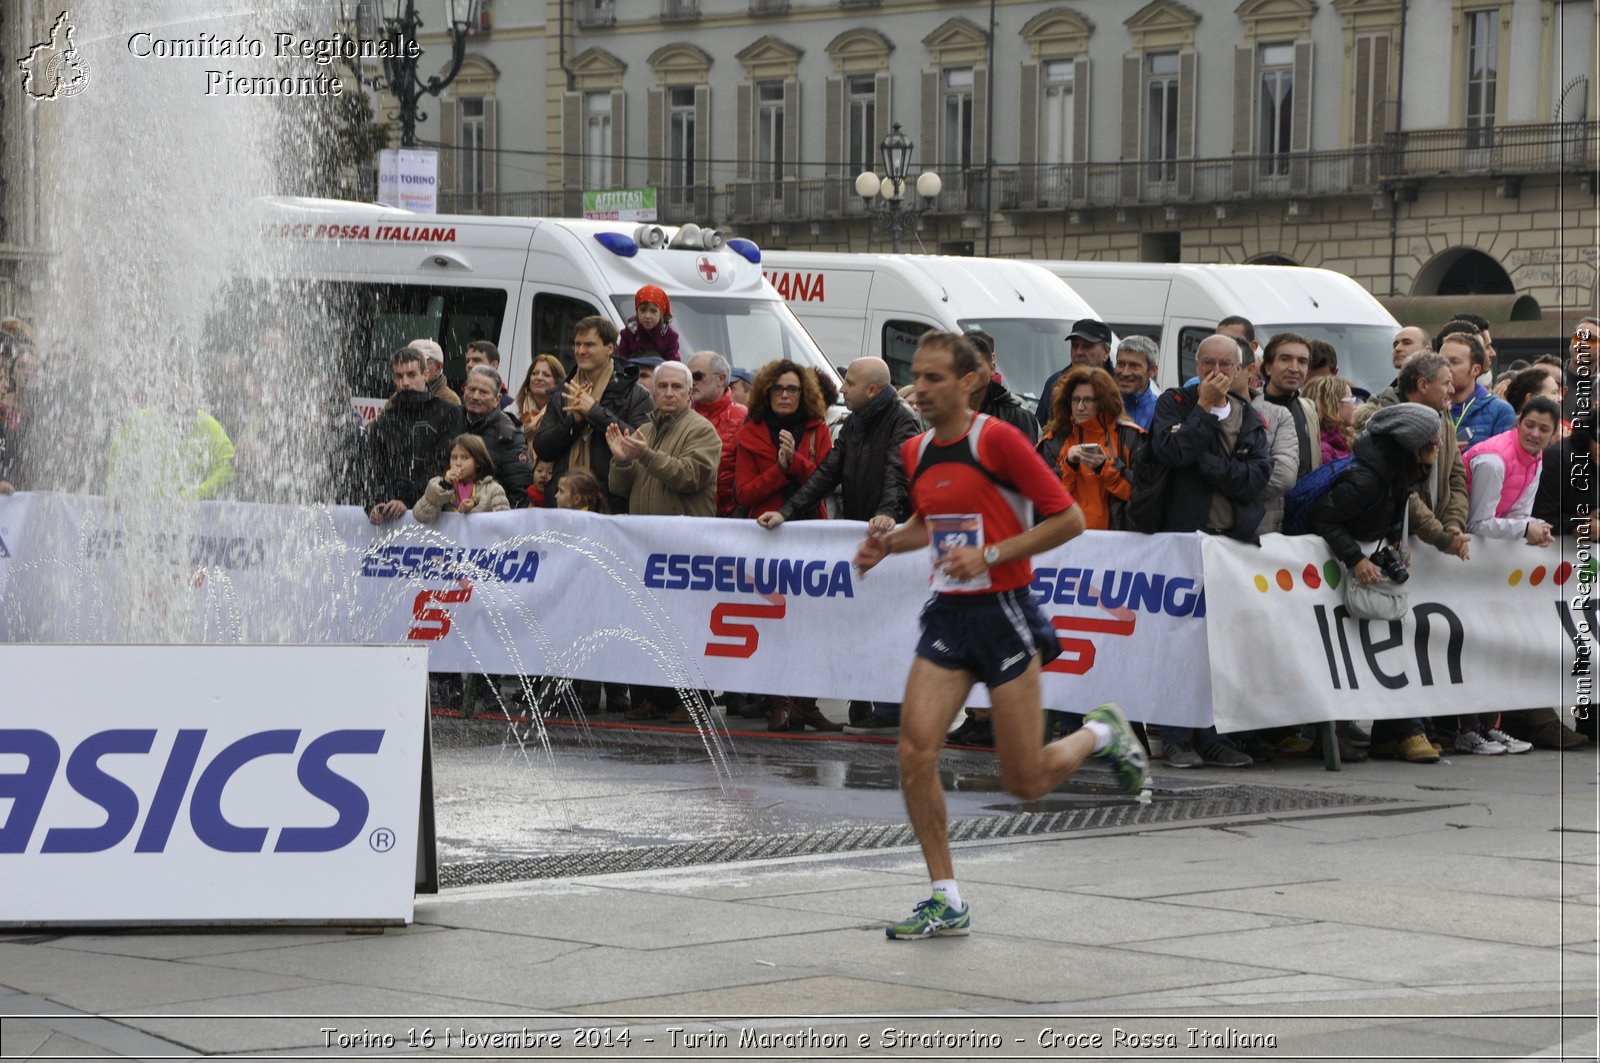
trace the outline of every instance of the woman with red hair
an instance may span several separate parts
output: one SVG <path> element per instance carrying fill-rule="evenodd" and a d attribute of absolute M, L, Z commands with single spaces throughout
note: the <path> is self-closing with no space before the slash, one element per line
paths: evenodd
<path fill-rule="evenodd" d="M 1037 451 L 1059 474 L 1066 489 L 1082 509 L 1087 530 L 1125 530 L 1123 510 L 1133 488 L 1128 476 L 1134 452 L 1145 432 L 1125 416 L 1123 403 L 1114 378 L 1104 369 L 1084 365 L 1072 367 L 1056 384 L 1052 399 L 1051 416 Z"/>

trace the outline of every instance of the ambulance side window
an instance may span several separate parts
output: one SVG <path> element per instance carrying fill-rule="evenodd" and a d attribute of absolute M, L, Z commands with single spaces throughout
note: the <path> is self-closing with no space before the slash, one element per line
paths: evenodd
<path fill-rule="evenodd" d="M 1216 330 L 1209 328 L 1189 326 L 1180 329 L 1178 343 L 1178 352 L 1179 374 L 1176 383 L 1181 386 L 1197 373 L 1197 351 L 1199 344 Z"/>
<path fill-rule="evenodd" d="M 897 387 L 911 382 L 911 363 L 918 341 L 924 332 L 929 331 L 933 326 L 921 322 L 892 320 L 883 325 L 882 357 L 890 367 L 892 383 Z"/>
<path fill-rule="evenodd" d="M 574 326 L 583 318 L 601 314 L 597 308 L 585 301 L 551 293 L 541 292 L 533 300 L 531 352 L 534 357 L 546 353 L 556 354 L 570 375 L 574 366 L 573 348 Z"/>

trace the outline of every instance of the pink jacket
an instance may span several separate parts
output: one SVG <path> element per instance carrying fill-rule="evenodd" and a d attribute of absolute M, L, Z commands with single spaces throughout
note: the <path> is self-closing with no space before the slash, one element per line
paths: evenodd
<path fill-rule="evenodd" d="M 1489 438 L 1469 448 L 1463 455 L 1469 499 L 1468 532 L 1495 538 L 1520 538 L 1524 535 L 1540 476 L 1543 454 L 1529 454 L 1521 447 L 1518 431 L 1514 428 Z"/>

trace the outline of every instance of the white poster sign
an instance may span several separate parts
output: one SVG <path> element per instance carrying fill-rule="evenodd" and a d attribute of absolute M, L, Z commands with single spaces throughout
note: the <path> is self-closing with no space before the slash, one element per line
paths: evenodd
<path fill-rule="evenodd" d="M 1578 645 L 1586 662 L 1592 653 L 1595 615 L 1593 561 L 1563 553 L 1560 542 L 1546 549 L 1474 536 L 1468 562 L 1443 554 L 1413 538 L 1407 615 L 1399 622 L 1356 620 L 1344 608 L 1341 585 L 1346 577 L 1320 537 L 1269 535 L 1258 548 L 1211 536 L 1203 544 L 1209 593 L 1210 671 L 1216 725 L 1225 732 L 1295 721 L 1416 717 L 1573 704 L 1570 679 Z"/>
<path fill-rule="evenodd" d="M 397 157 L 398 206 L 419 214 L 436 214 L 438 207 L 438 152 L 425 149 L 398 149 Z"/>
<path fill-rule="evenodd" d="M 397 207 L 401 206 L 399 187 L 399 162 L 397 149 L 384 149 L 380 151 L 378 181 L 378 203 L 386 206 Z"/>
<path fill-rule="evenodd" d="M 7 691 L 0 705 L 0 795 L 9 799 L 0 828 L 0 925 L 367 921 L 402 924 L 411 922 L 417 848 L 419 786 L 426 705 L 426 654 L 411 646 L 3 645 L 0 650 Z"/>

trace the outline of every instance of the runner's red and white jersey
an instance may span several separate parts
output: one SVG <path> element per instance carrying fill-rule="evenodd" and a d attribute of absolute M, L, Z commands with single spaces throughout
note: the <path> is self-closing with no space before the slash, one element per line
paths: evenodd
<path fill-rule="evenodd" d="M 938 562 L 955 547 L 995 545 L 1034 526 L 1034 512 L 1045 518 L 1069 509 L 1075 503 L 1055 473 L 1033 448 L 1026 436 L 1012 425 L 977 413 L 962 436 L 946 443 L 937 442 L 931 429 L 903 443 L 903 467 L 910 471 L 910 492 L 914 510 L 929 528 L 930 550 L 934 560 L 933 589 L 942 593 L 991 593 L 1027 587 L 1032 582 L 1032 566 L 1028 557 L 1000 563 L 973 580 L 955 580 L 941 572 Z"/>

